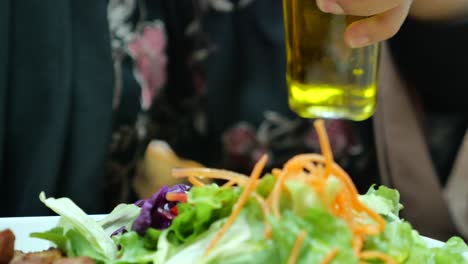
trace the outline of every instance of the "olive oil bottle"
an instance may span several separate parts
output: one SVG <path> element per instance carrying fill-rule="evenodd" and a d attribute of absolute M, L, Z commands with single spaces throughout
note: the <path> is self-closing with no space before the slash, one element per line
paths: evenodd
<path fill-rule="evenodd" d="M 287 70 L 287 83 L 289 95 L 289 104 L 291 109 L 304 118 L 335 118 L 359 121 L 364 120 L 372 116 L 375 108 L 376 100 L 378 72 L 379 48 L 378 44 L 352 50 L 344 41 L 344 32 L 347 26 L 358 19 L 358 17 L 342 16 L 323 13 L 317 6 L 315 0 L 283 0 L 284 19 L 286 38 Z"/>

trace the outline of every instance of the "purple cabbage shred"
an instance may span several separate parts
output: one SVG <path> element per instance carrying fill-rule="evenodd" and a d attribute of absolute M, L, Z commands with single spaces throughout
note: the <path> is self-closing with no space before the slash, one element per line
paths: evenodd
<path fill-rule="evenodd" d="M 128 232 L 125 227 L 126 226 L 123 226 L 114 231 L 111 235 L 111 237 L 118 235 L 123 234 Z"/>
<path fill-rule="evenodd" d="M 156 193 L 149 198 L 137 201 L 135 204 L 141 208 L 140 214 L 134 223 L 132 229 L 141 235 L 143 235 L 146 233 L 147 229 L 151 227 L 156 229 L 163 230 L 167 228 L 171 225 L 172 221 L 177 215 L 171 212 L 171 209 L 176 206 L 179 202 L 170 202 L 166 200 L 166 193 L 185 193 L 189 191 L 191 187 L 189 185 L 181 184 L 170 187 L 165 186 Z"/>

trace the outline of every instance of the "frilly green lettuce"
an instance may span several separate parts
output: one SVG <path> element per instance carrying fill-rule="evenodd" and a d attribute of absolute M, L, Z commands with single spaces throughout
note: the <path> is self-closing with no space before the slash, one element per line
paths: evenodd
<path fill-rule="evenodd" d="M 281 264 L 286 263 L 299 233 L 304 231 L 307 233 L 299 253 L 298 264 L 318 264 L 333 250 L 339 250 L 332 263 L 360 263 L 352 248 L 352 233 L 346 222 L 332 215 L 328 210 L 327 204 L 332 202 L 342 186 L 339 180 L 334 177 L 328 177 L 323 194 L 319 197 L 312 187 L 300 180 L 289 180 L 285 182 L 280 201 L 281 215 L 279 219 L 269 215 L 265 218 L 260 204 L 255 198 L 251 197 L 236 220 L 209 254 L 204 256 L 206 249 L 229 216 L 243 188 L 223 188 L 215 184 L 192 188 L 188 193 L 188 201 L 177 205 L 177 216 L 167 229 L 161 230 L 150 228 L 142 235 L 130 229 L 140 210 L 136 205 L 120 205 L 114 209 L 110 215 L 98 222 L 88 216 L 71 201 L 67 198 L 53 199 L 41 194 L 41 200 L 50 208 L 60 215 L 61 219 L 57 227 L 46 232 L 32 234 L 32 236 L 49 240 L 70 256 L 90 256 L 99 263 L 132 264 L 142 263 L 165 264 L 191 263 L 196 264 L 231 264 L 258 263 Z M 390 256 L 399 263 L 410 264 L 468 263 L 463 256 L 468 250 L 466 243 L 458 237 L 452 238 L 439 248 L 429 248 L 424 239 L 412 228 L 410 224 L 399 217 L 399 212 L 402 208 L 397 191 L 384 187 L 375 188 L 371 187 L 367 193 L 358 197 L 362 202 L 386 219 L 386 227 L 383 233 L 366 238 L 364 250 L 378 250 Z M 260 180 L 256 190 L 261 197 L 267 198 L 277 180 L 274 176 L 268 175 Z M 264 237 L 265 221 L 272 228 L 272 237 L 268 240 Z M 116 235 L 111 232 L 120 227 L 127 231 Z M 380 263 L 374 259 L 369 263 Z"/>
<path fill-rule="evenodd" d="M 88 252 L 92 252 L 92 255 L 99 259 L 114 259 L 117 253 L 117 248 L 109 235 L 105 231 L 103 227 L 99 224 L 68 198 L 46 198 L 45 193 L 40 193 L 40 200 L 48 207 L 61 216 L 58 227 L 47 233 L 32 235 L 36 237 L 46 238 L 48 233 L 52 236 L 59 247 L 67 253 L 74 256 L 79 255 L 88 255 Z M 61 235 L 64 238 L 58 239 Z"/>

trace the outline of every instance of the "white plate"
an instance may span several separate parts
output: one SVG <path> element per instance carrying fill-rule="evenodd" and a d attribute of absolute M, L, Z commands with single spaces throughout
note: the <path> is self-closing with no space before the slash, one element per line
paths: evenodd
<path fill-rule="evenodd" d="M 40 232 L 48 230 L 56 226 L 59 219 L 58 215 L 48 217 L 28 217 L 6 218 L 0 218 L 0 230 L 11 229 L 15 235 L 15 249 L 21 250 L 26 252 L 37 251 L 47 249 L 52 245 L 48 242 L 41 239 L 32 238 L 28 235 L 33 232 Z M 424 238 L 428 246 L 432 248 L 444 246 L 442 242 L 428 238 Z M 91 217 L 98 221 L 106 215 L 92 215 Z M 468 260 L 468 253 L 463 254 Z"/>

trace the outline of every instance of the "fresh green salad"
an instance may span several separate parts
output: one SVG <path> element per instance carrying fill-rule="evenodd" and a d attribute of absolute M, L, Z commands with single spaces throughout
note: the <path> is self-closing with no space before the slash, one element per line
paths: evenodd
<path fill-rule="evenodd" d="M 346 222 L 330 213 L 310 187 L 299 182 L 285 183 L 285 190 L 290 195 L 284 195 L 281 204 L 281 218 L 269 217 L 268 222 L 271 226 L 271 239 L 265 239 L 265 222 L 261 204 L 254 198 L 250 198 L 235 221 L 208 256 L 203 254 L 230 215 L 242 192 L 242 188 L 225 188 L 214 184 L 198 187 L 179 185 L 163 189 L 148 199 L 135 204 L 123 204 L 118 206 L 105 218 L 97 222 L 87 215 L 70 200 L 66 198 L 57 199 L 40 197 L 45 204 L 61 216 L 58 226 L 44 233 L 32 233 L 33 237 L 50 240 L 68 256 L 89 256 L 99 263 L 153 263 L 158 264 L 207 263 L 288 263 L 297 236 L 302 230 L 306 230 L 307 234 L 302 244 L 296 263 L 321 263 L 330 251 L 337 250 L 336 256 L 329 263 L 360 263 L 360 258 L 353 252 L 351 231 Z M 398 191 L 383 187 L 371 188 L 366 194 L 359 196 L 359 200 L 384 217 L 387 225 L 382 233 L 367 237 L 362 251 L 378 251 L 387 255 L 397 263 L 468 263 L 461 253 L 468 252 L 468 247 L 462 239 L 453 236 L 442 248 L 428 249 L 424 240 L 409 224 L 398 217 L 398 213 L 401 208 Z M 266 198 L 275 184 L 275 177 L 267 174 L 259 182 L 255 192 L 260 196 Z M 169 193 L 185 194 L 187 200 L 177 202 L 166 200 Z M 331 197 L 339 181 L 329 180 L 327 189 Z M 368 259 L 369 263 L 385 263 L 381 260 Z"/>
<path fill-rule="evenodd" d="M 320 132 L 323 155 L 313 154 L 297 155 L 287 162 L 282 169 L 275 169 L 268 173 L 263 172 L 266 156 L 260 160 L 249 177 L 232 172 L 213 169 L 179 169 L 174 172 L 175 177 L 187 177 L 193 185 L 181 184 L 163 188 L 151 197 L 132 204 L 120 204 L 101 221 L 96 221 L 67 198 L 48 198 L 42 193 L 39 198 L 48 207 L 61 216 L 58 226 L 50 230 L 31 234 L 32 237 L 49 240 L 68 256 L 89 256 L 98 263 L 211 264 L 276 263 L 280 264 L 293 263 L 316 264 L 335 263 L 430 263 L 468 263 L 466 256 L 468 246 L 460 237 L 452 237 L 441 248 L 429 248 L 424 238 L 407 222 L 399 217 L 399 212 L 404 207 L 400 204 L 398 191 L 382 186 L 373 186 L 363 195 L 358 195 L 352 182 L 343 170 L 333 162 L 326 137 Z M 203 182 L 206 178 L 226 180 L 224 185 Z"/>

